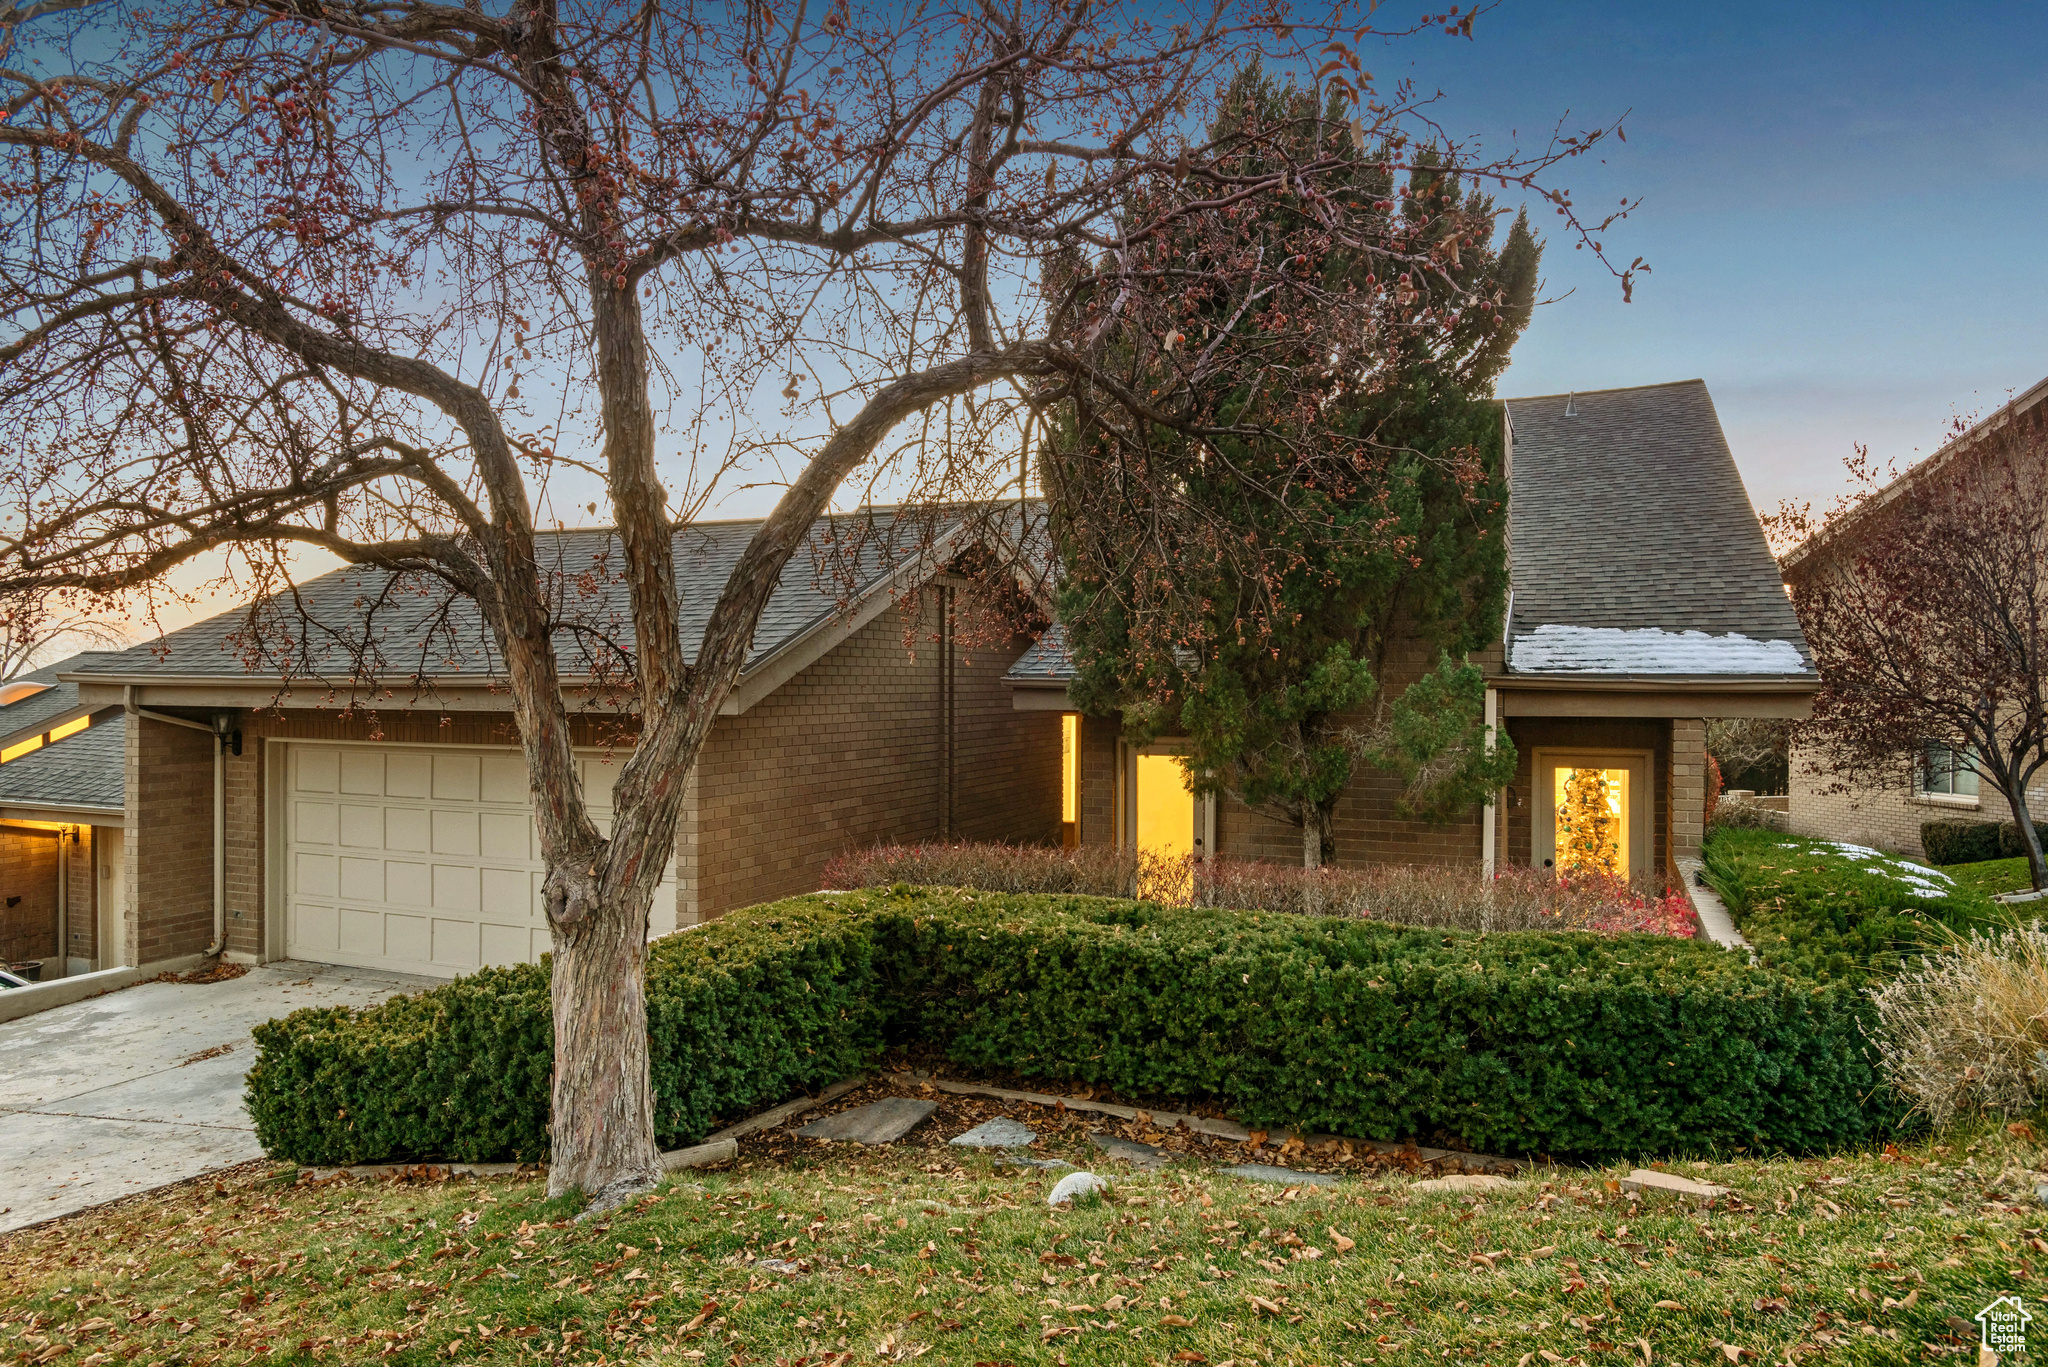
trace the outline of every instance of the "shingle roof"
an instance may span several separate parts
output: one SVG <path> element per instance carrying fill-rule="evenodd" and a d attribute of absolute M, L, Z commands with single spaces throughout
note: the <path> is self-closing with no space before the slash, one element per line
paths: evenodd
<path fill-rule="evenodd" d="M 1031 684 L 1063 684 L 1074 678 L 1076 673 L 1071 654 L 1067 647 L 1063 625 L 1055 624 L 1046 629 L 1038 640 L 1015 661 L 1005 676 L 1005 682 Z"/>
<path fill-rule="evenodd" d="M 1695 381 L 1506 401 L 1512 429 L 1510 535 L 1513 599 L 1507 639 L 1510 672 L 1746 676 L 1811 675 L 1811 657 L 1703 382 Z M 1663 641 L 1644 635 L 1644 628 L 1668 634 Z"/>
<path fill-rule="evenodd" d="M 370 663 L 368 673 L 384 677 L 488 678 L 499 672 L 496 649 L 474 603 L 431 580 L 351 565 L 300 585 L 296 602 L 272 600 L 257 633 L 249 630 L 250 609 L 235 609 L 118 654 L 101 656 L 76 668 L 82 674 L 292 677 L 346 680 L 358 649 Z M 859 598 L 926 550 L 933 530 L 923 517 L 878 509 L 821 519 L 786 569 L 761 618 L 748 665 L 753 665 L 828 620 L 846 599 Z M 578 624 L 580 631 L 559 631 L 556 643 L 565 676 L 577 676 L 591 660 L 587 635 L 596 633 L 630 647 L 632 631 L 620 540 L 608 530 L 545 532 L 538 539 L 544 568 L 554 583 L 559 615 Z M 681 606 L 679 633 L 693 659 L 718 596 L 760 521 L 697 523 L 677 531 L 672 541 Z"/>
<path fill-rule="evenodd" d="M 116 709 L 91 727 L 0 765 L 0 804 L 13 803 L 95 809 L 117 814 L 125 809 L 125 717 Z"/>
<path fill-rule="evenodd" d="M 42 690 L 9 705 L 0 706 L 0 743 L 47 729 L 47 724 L 79 708 L 77 685 L 60 681 L 58 675 L 86 667 L 97 658 L 117 656 L 120 652 L 90 651 L 21 675 L 9 682 L 31 682 L 49 685 Z"/>
<path fill-rule="evenodd" d="M 1811 656 L 1702 381 L 1575 394 L 1557 396 L 1507 401 L 1514 437 L 1510 484 L 1510 556 L 1514 592 L 1508 656 L 1511 673 L 1668 677 L 1772 678 L 1812 675 Z M 1076 675 L 1063 633 L 1055 626 L 1012 667 L 1006 680 L 1026 685 L 1069 681 Z"/>

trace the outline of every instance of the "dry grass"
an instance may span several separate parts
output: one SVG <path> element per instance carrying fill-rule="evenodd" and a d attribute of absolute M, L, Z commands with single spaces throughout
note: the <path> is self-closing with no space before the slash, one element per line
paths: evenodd
<path fill-rule="evenodd" d="M 2048 1080 L 2048 931 L 2038 924 L 1957 939 L 1871 991 L 1880 1020 L 1877 1041 L 1886 1078 L 1938 1127 L 1977 1111 L 2008 1117 L 2033 1110 Z"/>
<path fill-rule="evenodd" d="M 820 1367 L 896 1361 L 1025 1367 L 1123 1367 L 1127 1364 L 1329 1367 L 1373 1362 L 1858 1364 L 1975 1360 L 1974 1313 L 1994 1296 L 2033 1287 L 2042 1248 L 2031 1184 L 2047 1156 L 2025 1137 L 1994 1130 L 1896 1151 L 1796 1161 L 1715 1158 L 1676 1169 L 1737 1192 L 1710 1211 L 1617 1190 L 1622 1170 L 1543 1170 L 1515 1187 L 1472 1195 L 1421 1193 L 1402 1172 L 1356 1173 L 1329 1190 L 1248 1183 L 1184 1158 L 1157 1174 L 1097 1167 L 1118 1181 L 1111 1199 L 1053 1212 L 1043 1202 L 1056 1173 L 1014 1169 L 942 1143 L 969 1114 L 914 1130 L 909 1143 L 870 1150 L 772 1134 L 744 1141 L 738 1168 L 680 1177 L 603 1223 L 576 1224 L 538 1180 L 296 1183 L 292 1170 L 263 1163 L 0 1238 L 0 1357 L 52 1367 L 273 1363 Z M 1099 1165 L 1083 1136 L 1044 1122 L 1039 1150 Z"/>
<path fill-rule="evenodd" d="M 1529 930 L 1627 931 L 1691 937 L 1697 927 L 1688 901 L 1681 892 L 1594 877 L 1562 880 L 1540 870 L 1508 869 L 1490 880 L 1470 866 L 1380 865 L 1309 870 L 1261 861 L 1168 861 L 1143 859 L 1131 852 L 1097 847 L 1068 850 L 1014 845 L 962 843 L 879 847 L 844 854 L 828 865 L 823 886 L 846 889 L 903 884 L 964 887 L 993 892 L 1139 896 L 1178 904 L 1379 920 L 1394 924 L 1485 932 Z"/>

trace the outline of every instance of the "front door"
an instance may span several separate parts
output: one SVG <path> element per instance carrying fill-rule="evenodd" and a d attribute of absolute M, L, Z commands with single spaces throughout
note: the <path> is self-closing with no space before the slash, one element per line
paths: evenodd
<path fill-rule="evenodd" d="M 1554 869 L 1560 876 L 1596 874 L 1625 880 L 1651 873 L 1652 828 L 1651 756 L 1641 752 L 1538 750 L 1535 755 L 1535 854 L 1538 867 Z"/>

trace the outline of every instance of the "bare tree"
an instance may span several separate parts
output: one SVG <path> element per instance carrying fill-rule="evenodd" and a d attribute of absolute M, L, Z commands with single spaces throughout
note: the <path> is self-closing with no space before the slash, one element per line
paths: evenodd
<path fill-rule="evenodd" d="M 126 635 L 117 621 L 58 598 L 32 592 L 0 607 L 0 682 L 10 681 L 82 649 L 117 649 L 126 643 Z"/>
<path fill-rule="evenodd" d="M 2040 496 L 2048 466 L 2048 433 L 2037 413 L 2005 414 L 1925 465 L 1887 484 L 1862 451 L 1849 464 L 1856 490 L 1822 520 L 1790 507 L 1773 518 L 1773 533 L 1805 543 L 1787 560 L 1794 602 L 1822 679 L 1812 718 L 1795 733 L 1814 750 L 1808 769 L 1842 792 L 1853 786 L 1894 788 L 1911 783 L 1933 745 L 2002 794 L 2012 809 L 2035 889 L 2048 886 L 2048 872 L 2026 793 L 2048 761 L 2048 505 Z"/>
<path fill-rule="evenodd" d="M 310 545 L 390 577 L 374 597 L 435 591 L 479 621 L 496 658 L 531 778 L 555 950 L 552 1186 L 613 1202 L 658 1176 L 642 1000 L 645 929 L 691 768 L 784 568 L 846 481 L 893 488 L 948 517 L 1020 492 L 1018 434 L 1080 385 L 1135 423 L 1206 433 L 1192 366 L 1136 388 L 1090 349 L 1113 332 L 1160 343 L 1181 282 L 1129 255 L 1175 222 L 1217 219 L 1276 195 L 1309 201 L 1332 239 L 1388 260 L 1372 290 L 1326 302 L 1372 317 L 1372 298 L 1441 264 L 1325 180 L 1350 162 L 1317 149 L 1370 139 L 1399 164 L 1411 124 L 1440 135 L 1410 91 L 1376 92 L 1353 50 L 1373 32 L 1340 6 L 1303 23 L 1277 3 L 1220 0 L 1175 15 L 1151 3 L 652 3 L 599 0 L 203 0 L 149 7 L 116 0 L 48 0 L 4 12 L 4 331 L 0 331 L 0 429 L 8 438 L 0 590 L 120 595 L 224 546 L 253 574 L 252 650 L 304 670 L 324 669 L 293 618 L 288 552 Z M 1256 58 L 1306 72 L 1352 112 L 1292 154 L 1241 172 L 1187 133 L 1229 70 Z M 739 558 L 696 643 L 682 638 L 672 540 L 726 472 L 775 463 L 785 490 Z M 598 833 L 576 779 L 562 660 L 623 686 L 634 725 L 608 836 Z M 615 532 L 595 565 L 566 563 L 539 520 L 579 480 L 602 484 Z M 1600 131 L 1466 167 L 1468 175 L 1538 189 L 1576 229 L 1570 199 L 1537 183 L 1546 169 L 1598 142 Z M 396 668 L 361 642 L 336 686 L 360 698 Z M 621 589 L 624 621 L 597 620 L 577 605 L 592 574 Z M 762 395 L 780 392 L 784 431 L 755 420 Z M 1470 36 L 1470 14 L 1421 23 Z M 1046 263 L 1071 263 L 1048 294 Z"/>

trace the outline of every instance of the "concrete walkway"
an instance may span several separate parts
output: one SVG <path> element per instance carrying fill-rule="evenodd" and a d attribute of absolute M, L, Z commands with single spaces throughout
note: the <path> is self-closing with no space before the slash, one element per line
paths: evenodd
<path fill-rule="evenodd" d="M 1728 949 L 1744 952 L 1754 961 L 1754 949 L 1735 927 L 1730 914 L 1719 895 L 1699 881 L 1704 862 L 1697 859 L 1681 859 L 1676 861 L 1687 892 L 1706 937 Z"/>
<path fill-rule="evenodd" d="M 376 971 L 286 961 L 252 969 L 240 978 L 211 984 L 147 983 L 0 1024 L 0 1233 L 262 1156 L 241 1099 L 244 1076 L 254 1060 L 251 1027 L 304 1006 L 362 1005 L 432 985 L 434 981 Z"/>

